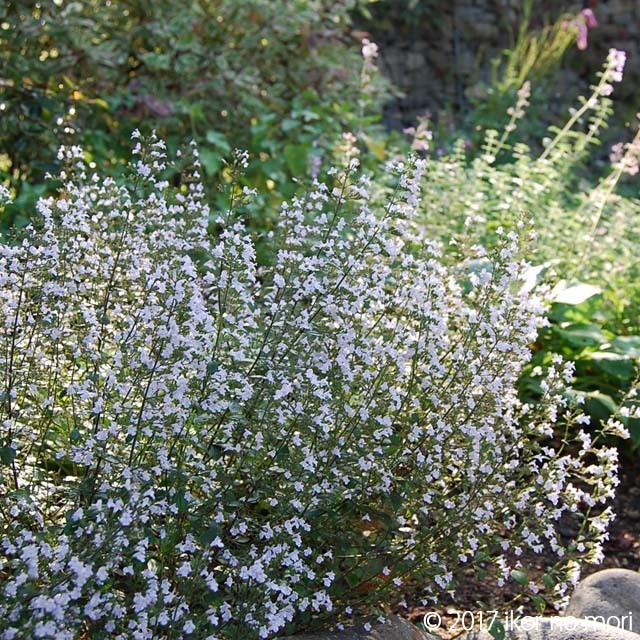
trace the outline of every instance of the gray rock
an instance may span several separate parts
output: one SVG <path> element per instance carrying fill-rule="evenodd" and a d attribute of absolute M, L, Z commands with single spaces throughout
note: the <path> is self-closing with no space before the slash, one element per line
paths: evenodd
<path fill-rule="evenodd" d="M 638 635 L 630 631 L 590 620 L 569 616 L 547 617 L 524 617 L 517 622 L 505 628 L 505 640 L 638 640 Z M 469 633 L 462 640 L 494 640 L 487 630 L 481 630 Z"/>
<path fill-rule="evenodd" d="M 425 634 L 412 624 L 396 616 L 390 616 L 385 624 L 372 624 L 372 628 L 369 632 L 364 629 L 363 623 L 359 623 L 340 632 L 332 632 L 318 633 L 310 635 L 291 636 L 286 639 L 283 638 L 279 640 L 433 640 L 434 637 Z"/>
<path fill-rule="evenodd" d="M 572 595 L 566 613 L 568 615 L 595 620 L 634 631 L 640 634 L 640 573 L 624 569 L 606 569 L 593 574 L 581 581 Z M 624 615 L 625 625 L 620 624 Z"/>

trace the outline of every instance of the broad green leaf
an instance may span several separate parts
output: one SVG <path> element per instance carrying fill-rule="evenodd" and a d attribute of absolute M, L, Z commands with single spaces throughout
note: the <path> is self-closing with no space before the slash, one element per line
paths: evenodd
<path fill-rule="evenodd" d="M 532 602 L 538 611 L 538 612 L 543 613 L 546 608 L 546 601 L 541 597 L 533 594 L 529 596 Z"/>
<path fill-rule="evenodd" d="M 640 358 L 640 336 L 636 335 L 630 336 L 618 336 L 611 341 L 613 347 L 617 350 L 629 357 L 634 358 Z"/>
<path fill-rule="evenodd" d="M 636 449 L 640 448 L 640 418 L 623 418 L 623 422 L 627 428 L 630 434 L 630 438 L 633 446 Z"/>
<path fill-rule="evenodd" d="M 287 461 L 290 457 L 290 448 L 286 445 L 282 445 L 279 449 L 273 461 L 277 463 Z"/>
<path fill-rule="evenodd" d="M 286 145 L 283 152 L 288 167 L 292 174 L 297 175 L 302 175 L 306 172 L 307 164 L 307 146 L 301 145 Z"/>
<path fill-rule="evenodd" d="M 607 338 L 596 324 L 576 323 L 562 328 L 555 329 L 556 334 L 569 344 L 575 347 L 595 346 L 607 342 Z"/>
<path fill-rule="evenodd" d="M 306 122 L 316 121 L 320 119 L 320 116 L 315 112 L 308 109 L 306 109 L 301 112 L 301 114 Z"/>
<path fill-rule="evenodd" d="M 403 504 L 403 500 L 401 495 L 398 492 L 392 491 L 387 494 L 385 502 L 390 505 L 393 511 L 398 511 Z"/>
<path fill-rule="evenodd" d="M 157 53 L 151 52 L 140 55 L 140 57 L 144 62 L 147 67 L 154 71 L 170 71 L 170 57 L 168 53 Z"/>
<path fill-rule="evenodd" d="M 555 586 L 555 582 L 552 576 L 546 573 L 542 575 L 542 582 L 547 589 L 551 589 Z"/>
<path fill-rule="evenodd" d="M 200 534 L 199 539 L 202 544 L 208 545 L 217 537 L 221 535 L 221 528 L 217 523 L 213 522 L 207 529 Z"/>
<path fill-rule="evenodd" d="M 606 420 L 611 414 L 615 412 L 617 408 L 617 404 L 610 396 L 598 391 L 591 391 L 583 394 L 585 398 L 585 407 L 590 415 L 591 415 L 599 420 Z"/>
<path fill-rule="evenodd" d="M 620 354 L 609 352 L 600 352 L 589 353 L 584 359 L 591 362 L 600 369 L 610 375 L 623 380 L 631 380 L 635 377 L 636 371 L 636 367 L 633 360 Z"/>
<path fill-rule="evenodd" d="M 199 155 L 200 161 L 203 167 L 208 175 L 215 175 L 222 165 L 222 156 L 219 152 L 207 148 L 203 149 L 200 149 Z"/>
<path fill-rule="evenodd" d="M 231 153 L 231 148 L 227 139 L 223 133 L 217 131 L 210 129 L 212 130 L 208 130 L 205 137 L 208 142 L 224 153 Z"/>
<path fill-rule="evenodd" d="M 285 133 L 289 133 L 299 127 L 298 121 L 290 118 L 284 118 L 281 124 L 282 129 Z"/>
<path fill-rule="evenodd" d="M 580 304 L 593 296 L 601 293 L 601 289 L 592 285 L 584 283 L 578 283 L 569 285 L 566 281 L 561 281 L 552 291 L 550 297 L 553 302 L 574 305 Z"/>
<path fill-rule="evenodd" d="M 220 459 L 224 454 L 224 450 L 222 446 L 215 444 L 213 444 L 209 447 L 208 452 L 209 456 L 214 460 Z"/>

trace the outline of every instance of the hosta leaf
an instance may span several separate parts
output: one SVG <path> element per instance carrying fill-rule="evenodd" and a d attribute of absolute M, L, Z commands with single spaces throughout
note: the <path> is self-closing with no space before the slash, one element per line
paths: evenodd
<path fill-rule="evenodd" d="M 596 324 L 576 323 L 560 329 L 555 329 L 555 333 L 565 341 L 575 347 L 595 346 L 607 342 L 607 338 Z"/>
<path fill-rule="evenodd" d="M 592 285 L 584 283 L 579 283 L 568 285 L 566 281 L 562 281 L 551 291 L 551 299 L 553 302 L 572 305 L 576 305 L 581 303 L 595 295 L 601 294 L 601 289 Z"/>
<path fill-rule="evenodd" d="M 600 369 L 610 375 L 623 380 L 632 380 L 636 372 L 636 367 L 633 360 L 620 354 L 609 352 L 604 352 L 598 351 L 587 355 L 585 359 L 591 362 Z"/>

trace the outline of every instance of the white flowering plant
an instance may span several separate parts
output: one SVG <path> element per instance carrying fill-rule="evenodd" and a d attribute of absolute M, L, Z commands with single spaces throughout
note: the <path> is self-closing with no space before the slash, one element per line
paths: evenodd
<path fill-rule="evenodd" d="M 448 254 L 451 261 L 466 261 L 471 244 L 480 244 L 488 249 L 496 245 L 496 227 L 513 228 L 513 210 L 528 210 L 538 231 L 530 278 L 558 285 L 548 298 L 554 303 L 546 312 L 551 324 L 539 333 L 534 357 L 521 380 L 521 398 L 534 399 L 540 392 L 536 371 L 550 362 L 557 353 L 577 364 L 573 386 L 585 394 L 585 408 L 594 425 L 606 421 L 633 386 L 640 369 L 640 298 L 638 253 L 640 201 L 637 197 L 638 164 L 640 159 L 640 133 L 637 129 L 628 142 L 614 144 L 607 163 L 606 152 L 596 150 L 613 111 L 612 93 L 616 84 L 622 81 L 626 54 L 612 48 L 590 91 L 571 112 L 563 126 L 550 129 L 539 143 L 540 152 L 524 143 L 530 96 L 537 87 L 525 80 L 502 130 L 485 131 L 485 144 L 475 157 L 468 153 L 461 140 L 450 153 L 429 160 L 425 182 L 421 217 L 431 234 L 454 247 Z M 640 447 L 640 424 L 630 403 L 632 414 L 623 420 L 631 435 L 630 445 Z"/>
<path fill-rule="evenodd" d="M 569 406 L 565 392 L 572 368 L 556 360 L 547 373 L 542 400 L 534 407 L 519 402 L 515 386 L 544 315 L 540 300 L 523 283 L 522 245 L 532 230 L 525 219 L 503 234 L 493 251 L 472 248 L 485 267 L 469 276 L 450 264 L 417 217 L 424 161 L 413 157 L 386 167 L 396 186 L 381 205 L 368 196 L 373 187 L 354 160 L 282 207 L 273 237 L 274 264 L 259 268 L 243 218 L 254 194 L 231 185 L 229 211 L 210 214 L 196 168 L 176 187 L 161 178 L 168 165 L 163 141 L 136 142 L 131 179 L 126 185 L 87 171 L 79 148 L 62 149 L 61 157 L 68 165 L 58 197 L 39 201 L 40 220 L 17 242 L 0 245 L 0 639 L 265 639 L 341 620 L 403 598 L 409 584 L 420 584 L 425 599 L 435 601 L 471 567 L 494 568 L 503 582 L 512 578 L 560 603 L 577 576 L 579 559 L 597 560 L 611 510 L 605 505 L 616 483 L 616 453 L 579 429 L 585 416 Z M 524 577 L 523 554 L 552 552 L 558 561 L 539 582 Z M 562 519 L 572 519 L 576 536 L 568 541 L 557 532 Z M 558 420 L 566 430 L 562 443 L 551 441 Z M 246 166 L 246 154 L 237 153 L 231 174 Z"/>

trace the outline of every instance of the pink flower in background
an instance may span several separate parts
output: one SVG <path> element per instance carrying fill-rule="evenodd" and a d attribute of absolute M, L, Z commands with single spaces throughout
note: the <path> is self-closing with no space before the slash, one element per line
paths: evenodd
<path fill-rule="evenodd" d="M 587 38 L 588 28 L 586 24 L 581 22 L 577 26 L 578 30 L 577 39 L 577 45 L 578 49 L 583 50 L 587 49 Z"/>
<path fill-rule="evenodd" d="M 591 8 L 586 8 L 581 11 L 581 15 L 584 19 L 585 24 L 589 28 L 593 28 L 598 26 L 598 23 L 593 12 Z"/>
<path fill-rule="evenodd" d="M 574 20 L 563 22 L 563 28 L 577 28 L 577 37 L 576 42 L 578 49 L 583 50 L 587 48 L 588 40 L 587 42 L 588 30 L 591 28 L 597 27 L 598 23 L 593 10 L 589 8 L 584 8 Z"/>
<path fill-rule="evenodd" d="M 418 127 L 410 127 L 403 129 L 403 133 L 410 135 L 413 138 L 411 148 L 415 151 L 422 151 L 427 152 L 430 147 L 430 141 L 432 140 L 433 136 L 432 132 L 429 127 L 430 121 L 430 115 L 428 114 L 418 118 Z"/>

